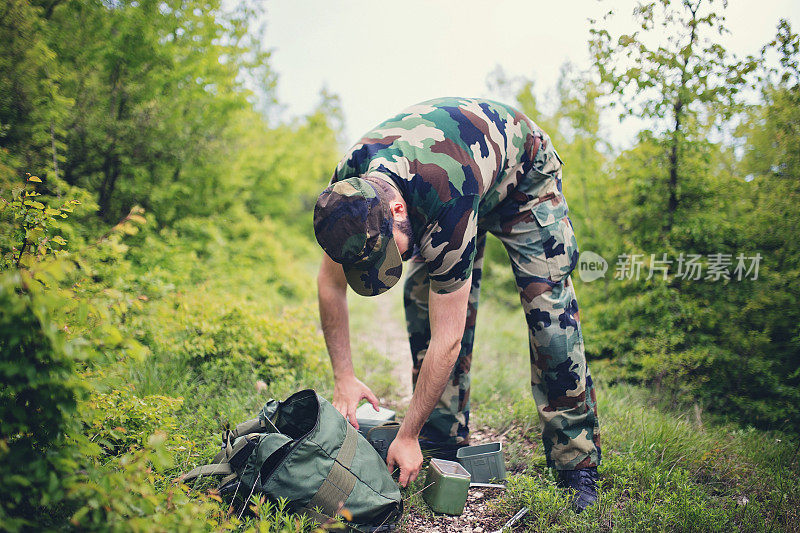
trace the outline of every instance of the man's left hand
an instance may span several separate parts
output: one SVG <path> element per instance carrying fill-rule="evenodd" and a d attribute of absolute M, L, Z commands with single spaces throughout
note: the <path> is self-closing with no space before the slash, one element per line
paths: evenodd
<path fill-rule="evenodd" d="M 405 487 L 416 479 L 419 473 L 423 459 L 422 453 L 417 438 L 411 437 L 411 438 L 398 435 L 390 446 L 387 455 L 387 464 L 390 472 L 394 472 L 395 468 L 400 468 L 400 473 L 399 482 L 402 487 Z"/>

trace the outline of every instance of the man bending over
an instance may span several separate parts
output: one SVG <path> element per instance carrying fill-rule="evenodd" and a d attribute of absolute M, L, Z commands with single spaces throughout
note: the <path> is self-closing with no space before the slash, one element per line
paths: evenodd
<path fill-rule="evenodd" d="M 532 391 L 543 428 L 544 451 L 549 465 L 558 471 L 559 485 L 577 490 L 575 505 L 579 511 L 596 501 L 597 468 L 601 455 L 595 392 L 586 362 L 576 297 L 570 274 L 577 263 L 578 249 L 562 190 L 562 163 L 547 134 L 521 112 L 499 102 L 470 98 L 441 98 L 414 105 L 370 130 L 340 161 L 329 186 L 319 196 L 314 213 L 315 236 L 325 252 L 318 278 L 320 317 L 335 376 L 333 405 L 356 426 L 356 405 L 364 398 L 377 407 L 378 399 L 354 374 L 351 358 L 346 290 L 348 285 L 361 296 L 381 295 L 400 280 L 403 261 L 411 261 L 404 288 L 404 302 L 413 362 L 413 395 L 405 418 L 387 454 L 389 468 L 399 467 L 402 486 L 417 478 L 423 459 L 421 447 L 451 459 L 456 449 L 469 443 L 469 378 L 486 233 L 490 231 L 507 249 L 529 330 Z"/>

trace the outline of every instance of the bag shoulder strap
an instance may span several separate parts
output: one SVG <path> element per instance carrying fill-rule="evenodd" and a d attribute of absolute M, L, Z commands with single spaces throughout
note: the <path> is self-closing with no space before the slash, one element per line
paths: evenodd
<path fill-rule="evenodd" d="M 356 452 L 358 441 L 358 433 L 353 426 L 346 422 L 347 429 L 345 437 L 328 475 L 312 498 L 303 510 L 317 521 L 323 522 L 337 514 L 343 504 L 350 495 L 355 485 L 357 478 L 349 469 Z M 316 512 L 317 508 L 321 509 L 322 513 Z"/>
<path fill-rule="evenodd" d="M 196 467 L 180 477 L 180 481 L 184 482 L 204 476 L 215 475 L 221 475 L 226 476 L 220 484 L 223 485 L 232 479 L 235 474 L 229 461 L 248 445 L 247 439 L 243 439 L 234 444 L 239 437 L 251 435 L 255 433 L 279 433 L 272 421 L 265 417 L 257 417 L 238 424 L 234 429 L 224 431 L 222 436 L 223 448 L 213 459 L 212 463 Z"/>
<path fill-rule="evenodd" d="M 231 466 L 226 462 L 221 463 L 203 465 L 196 467 L 180 477 L 180 481 L 183 482 L 189 481 L 202 476 L 218 475 L 222 475 L 226 476 L 233 473 Z"/>
<path fill-rule="evenodd" d="M 245 421 L 235 426 L 233 430 L 228 431 L 223 434 L 223 439 L 228 440 L 232 442 L 240 437 L 256 433 L 281 433 L 274 424 L 271 419 L 261 416 Z"/>
<path fill-rule="evenodd" d="M 256 432 L 264 432 L 266 425 L 260 418 L 257 417 L 243 422 L 235 426 L 233 433 L 234 438 L 235 438 Z"/>

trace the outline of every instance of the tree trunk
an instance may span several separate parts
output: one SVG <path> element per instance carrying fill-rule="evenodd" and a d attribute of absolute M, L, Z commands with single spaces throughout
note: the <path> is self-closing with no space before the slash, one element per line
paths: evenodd
<path fill-rule="evenodd" d="M 99 211 L 99 216 L 108 221 L 111 198 L 120 172 L 118 161 L 114 160 L 112 155 L 107 155 L 103 166 L 104 178 L 100 188 L 98 201 Z"/>
<path fill-rule="evenodd" d="M 126 96 L 121 87 L 121 66 L 118 62 L 112 70 L 110 78 L 111 82 L 111 94 L 109 104 L 109 113 L 112 118 L 112 126 L 109 145 L 106 151 L 103 167 L 104 178 L 100 190 L 98 203 L 99 207 L 99 214 L 103 219 L 108 220 L 110 215 L 109 211 L 112 196 L 121 171 L 120 166 L 120 158 L 117 152 L 118 126 L 124 115 L 126 103 Z"/>
<path fill-rule="evenodd" d="M 678 207 L 677 189 L 678 181 L 678 152 L 679 136 L 681 124 L 681 112 L 683 107 L 683 103 L 679 97 L 674 107 L 675 120 L 672 135 L 671 149 L 669 157 L 668 199 L 667 214 L 667 221 L 664 229 L 666 234 L 670 232 L 674 223 L 674 217 Z"/>
<path fill-rule="evenodd" d="M 703 0 L 699 0 L 695 6 L 688 6 L 691 13 L 691 30 L 687 47 L 683 59 L 680 82 L 673 107 L 674 121 L 669 158 L 669 176 L 667 184 L 668 194 L 667 216 L 663 235 L 667 238 L 673 227 L 679 203 L 677 195 L 678 182 L 679 150 L 680 135 L 684 105 L 683 95 L 688 79 L 688 64 L 692 54 L 692 49 L 697 37 L 697 12 Z"/>
<path fill-rule="evenodd" d="M 54 126 L 52 119 L 50 125 L 51 147 L 52 152 L 52 156 L 53 170 L 55 178 L 58 179 L 59 170 L 58 165 L 56 145 Z M 57 196 L 60 200 L 61 196 L 61 190 L 60 186 L 57 190 Z"/>

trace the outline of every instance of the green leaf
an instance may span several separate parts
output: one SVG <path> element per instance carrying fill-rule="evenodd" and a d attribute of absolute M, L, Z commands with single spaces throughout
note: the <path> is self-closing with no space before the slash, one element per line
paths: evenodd
<path fill-rule="evenodd" d="M 45 209 L 45 205 L 40 202 L 31 200 L 26 200 L 23 204 L 40 210 L 41 210 Z"/>
<path fill-rule="evenodd" d="M 44 229 L 40 227 L 31 227 L 26 232 L 26 239 L 30 242 L 35 242 L 39 239 L 44 236 Z"/>

